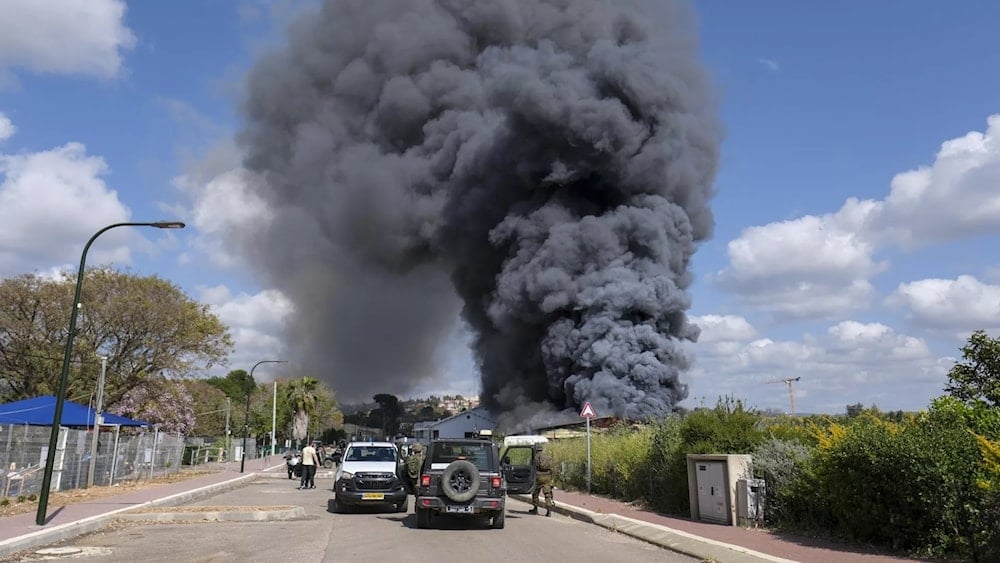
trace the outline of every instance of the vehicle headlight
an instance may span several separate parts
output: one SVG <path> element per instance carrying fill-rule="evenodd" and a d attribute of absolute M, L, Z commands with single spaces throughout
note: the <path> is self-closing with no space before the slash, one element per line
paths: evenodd
<path fill-rule="evenodd" d="M 345 471 L 340 474 L 340 479 L 353 479 L 354 475 L 353 473 L 346 471 Z"/>

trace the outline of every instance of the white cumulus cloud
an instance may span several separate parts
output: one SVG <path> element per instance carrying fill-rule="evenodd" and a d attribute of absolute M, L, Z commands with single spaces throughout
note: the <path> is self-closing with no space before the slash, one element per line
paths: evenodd
<path fill-rule="evenodd" d="M 983 132 L 974 131 L 943 143 L 933 164 L 894 176 L 881 220 L 885 233 L 895 242 L 908 246 L 927 244 L 978 235 L 1000 233 L 1000 115 L 989 116 L 987 130 Z"/>
<path fill-rule="evenodd" d="M 702 316 L 693 316 L 690 320 L 701 328 L 701 334 L 698 340 L 699 343 L 713 343 L 720 342 L 741 341 L 753 338 L 756 334 L 754 327 L 743 317 L 731 315 L 704 315 Z"/>
<path fill-rule="evenodd" d="M 272 219 L 272 213 L 263 200 L 248 188 L 248 183 L 253 181 L 252 173 L 241 168 L 234 168 L 202 180 L 198 174 L 176 178 L 173 183 L 191 198 L 191 212 L 192 222 L 198 233 L 193 242 L 195 249 L 208 257 L 211 262 L 222 267 L 239 266 L 239 260 L 227 244 L 241 232 L 254 229 L 254 225 L 261 225 Z"/>
<path fill-rule="evenodd" d="M 963 275 L 953 279 L 926 279 L 900 284 L 896 290 L 888 299 L 889 304 L 905 308 L 909 317 L 925 325 L 945 329 L 961 330 L 976 329 L 1000 329 L 1000 285 L 984 283 L 972 276 Z"/>
<path fill-rule="evenodd" d="M 1000 114 L 989 117 L 986 132 L 975 131 L 943 143 L 932 165 L 899 174 L 893 178 L 887 198 L 878 201 L 849 198 L 837 212 L 821 215 L 808 215 L 797 219 L 748 228 L 727 246 L 730 266 L 712 276 L 744 304 L 780 315 L 804 317 L 844 314 L 867 306 L 872 294 L 871 277 L 887 269 L 887 264 L 877 258 L 877 252 L 891 246 L 910 248 L 972 236 L 1000 233 Z"/>
<path fill-rule="evenodd" d="M 109 224 L 129 220 L 130 212 L 104 180 L 109 168 L 101 157 L 88 155 L 83 144 L 70 143 L 47 151 L 0 155 L 0 275 L 12 275 L 34 270 L 78 263 L 83 244 L 99 229 Z M 88 256 L 88 264 L 128 261 L 130 254 L 128 241 L 135 248 L 137 236 L 128 229 L 115 229 L 102 236 Z"/>
<path fill-rule="evenodd" d="M 244 369 L 248 371 L 253 364 L 263 359 L 285 359 L 280 336 L 294 311 L 292 303 L 279 291 L 271 289 L 264 290 L 251 294 L 243 292 L 234 294 L 227 286 L 202 287 L 198 289 L 198 298 L 200 302 L 207 304 L 223 323 L 227 325 L 234 340 L 235 349 L 229 360 L 229 366 L 224 371 L 235 369 Z"/>
<path fill-rule="evenodd" d="M 135 38 L 124 22 L 126 3 L 122 0 L 4 0 L 0 9 L 0 74 L 10 73 L 10 69 L 22 68 L 37 73 L 81 74 L 112 78 L 119 73 L 123 65 L 122 52 L 135 45 Z"/>
<path fill-rule="evenodd" d="M 4 113 L 0 112 L 0 143 L 11 137 L 15 134 L 16 128 L 8 117 Z"/>

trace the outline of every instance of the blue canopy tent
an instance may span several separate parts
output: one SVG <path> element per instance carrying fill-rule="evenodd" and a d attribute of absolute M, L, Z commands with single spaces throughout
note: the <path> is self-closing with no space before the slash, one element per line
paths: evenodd
<path fill-rule="evenodd" d="M 8 403 L 0 405 L 0 424 L 22 424 L 46 426 L 52 425 L 55 408 L 56 399 L 52 394 Z M 64 404 L 61 419 L 61 426 L 89 427 L 94 425 L 95 410 L 85 405 L 66 400 Z M 108 413 L 104 413 L 102 424 L 133 427 L 153 426 L 150 423 Z"/>

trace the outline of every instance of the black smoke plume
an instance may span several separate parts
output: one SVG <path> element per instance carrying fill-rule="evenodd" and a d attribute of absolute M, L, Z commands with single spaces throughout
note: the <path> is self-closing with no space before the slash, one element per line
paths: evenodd
<path fill-rule="evenodd" d="M 688 394 L 678 375 L 689 365 L 680 341 L 697 339 L 698 329 L 687 321 L 689 264 L 698 242 L 710 236 L 714 220 L 709 207 L 721 136 L 687 4 L 670 0 L 330 0 L 301 17 L 289 30 L 287 46 L 258 60 L 249 77 L 242 142 L 246 166 L 262 180 L 255 185 L 274 212 L 274 220 L 253 235 L 248 250 L 264 276 L 291 297 L 298 312 L 287 340 L 348 399 L 383 392 L 401 394 L 435 374 L 435 349 L 450 331 L 459 311 L 474 335 L 484 403 L 520 424 L 539 414 L 575 411 L 587 400 L 602 414 L 633 418 L 662 416 Z"/>

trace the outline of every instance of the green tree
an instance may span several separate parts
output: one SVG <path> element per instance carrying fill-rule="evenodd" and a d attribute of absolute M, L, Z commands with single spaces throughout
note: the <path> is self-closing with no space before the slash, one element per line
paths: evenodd
<path fill-rule="evenodd" d="M 227 396 L 223 391 L 203 380 L 189 378 L 181 381 L 194 401 L 194 407 L 195 425 L 190 434 L 196 436 L 225 436 L 226 402 Z"/>
<path fill-rule="evenodd" d="M 258 386 L 246 370 L 240 369 L 230 371 L 225 377 L 214 377 L 204 380 L 209 384 L 220 390 L 232 400 L 241 402 L 245 401 L 248 392 L 252 392 Z"/>
<path fill-rule="evenodd" d="M 95 389 L 100 366 L 99 356 L 108 356 L 105 390 L 105 406 L 112 407 L 129 391 L 152 377 L 183 377 L 224 360 L 233 347 L 227 329 L 207 307 L 190 299 L 174 284 L 155 276 L 142 276 L 106 268 L 87 270 L 84 280 L 67 397 L 78 400 L 89 398 Z M 31 274 L 0 280 L 0 371 L 3 375 L 0 400 L 8 401 L 56 393 L 76 279 L 76 272 L 66 272 L 55 280 Z"/>
<path fill-rule="evenodd" d="M 977 330 L 970 336 L 966 345 L 961 349 L 964 361 L 957 363 L 948 374 L 949 381 L 944 390 L 950 395 L 968 404 L 981 401 L 992 407 L 1000 407 L 1000 339 L 990 338 L 984 330 Z"/>

